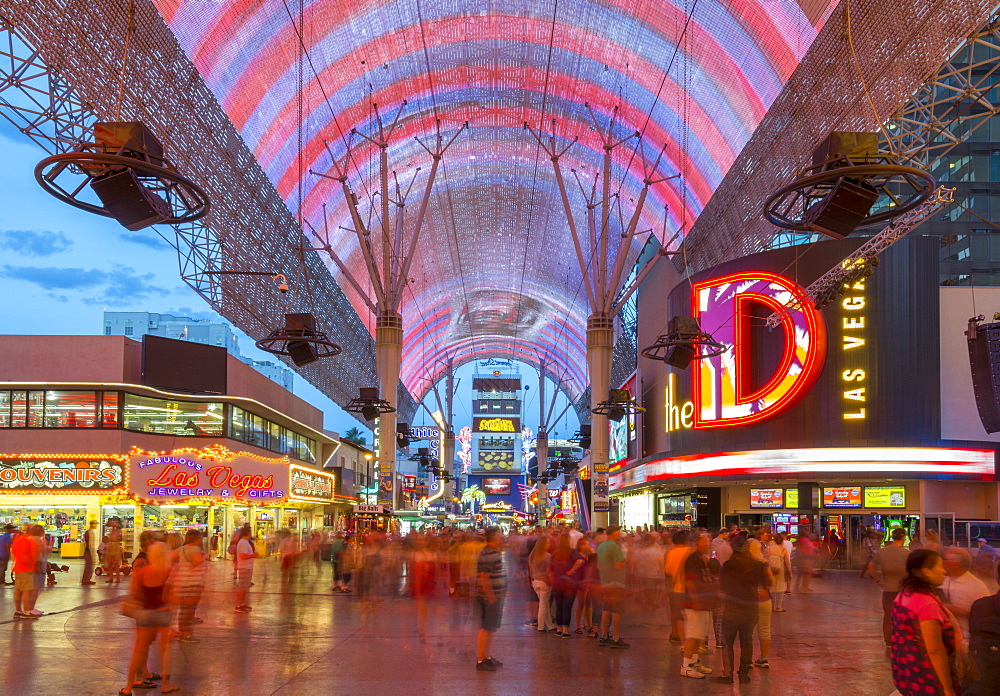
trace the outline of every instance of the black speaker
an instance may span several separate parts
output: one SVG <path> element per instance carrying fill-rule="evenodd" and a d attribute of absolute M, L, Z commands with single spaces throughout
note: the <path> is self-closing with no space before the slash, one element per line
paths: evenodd
<path fill-rule="evenodd" d="M 304 366 L 316 361 L 318 358 L 313 348 L 313 344 L 305 341 L 288 341 L 286 348 L 292 360 L 296 366 Z"/>
<path fill-rule="evenodd" d="M 591 445 L 591 425 L 580 425 L 580 431 L 581 438 L 579 442 L 580 447 L 585 450 L 589 449 Z"/>
<path fill-rule="evenodd" d="M 376 406 L 364 406 L 361 410 L 362 417 L 369 421 L 373 421 L 377 419 L 380 415 L 380 409 Z"/>
<path fill-rule="evenodd" d="M 972 378 L 976 402 L 981 421 L 987 433 L 1000 432 L 1000 322 L 981 324 L 973 331 L 974 327 L 970 325 L 968 344 Z"/>
<path fill-rule="evenodd" d="M 171 218 L 172 212 L 169 204 L 157 194 L 148 190 L 131 169 L 123 169 L 115 173 L 92 180 L 90 185 L 106 209 L 116 221 L 131 231 L 136 231 Z"/>
<path fill-rule="evenodd" d="M 802 222 L 814 231 L 836 239 L 842 239 L 851 233 L 867 215 L 879 196 L 879 192 L 865 182 L 843 176 L 820 201 L 814 204 L 803 214 Z"/>
<path fill-rule="evenodd" d="M 689 344 L 668 346 L 665 354 L 664 361 L 668 364 L 682 370 L 686 369 L 690 364 L 694 358 L 696 352 L 694 346 Z"/>
<path fill-rule="evenodd" d="M 360 388 L 359 392 L 360 394 L 360 399 L 366 401 L 374 401 L 379 399 L 379 391 L 377 387 L 368 387 L 364 388 Z"/>
<path fill-rule="evenodd" d="M 300 331 L 307 335 L 315 333 L 316 329 L 315 322 L 315 317 L 310 313 L 285 313 L 285 327 L 286 331 Z"/>

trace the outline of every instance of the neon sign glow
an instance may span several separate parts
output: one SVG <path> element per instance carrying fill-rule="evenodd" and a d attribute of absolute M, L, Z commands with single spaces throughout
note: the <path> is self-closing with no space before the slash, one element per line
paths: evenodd
<path fill-rule="evenodd" d="M 778 274 L 766 272 L 741 272 L 694 283 L 692 292 L 693 314 L 708 331 L 727 348 L 720 356 L 701 358 L 693 371 L 694 427 L 700 429 L 748 425 L 776 416 L 798 402 L 812 387 L 822 371 L 826 350 L 826 332 L 822 316 L 805 297 L 805 291 L 794 282 Z M 802 300 L 798 309 L 783 313 L 781 327 L 784 343 L 780 365 L 764 385 L 754 389 L 751 384 L 751 329 L 754 318 L 750 310 L 754 303 L 774 312 L 783 309 L 793 298 Z"/>

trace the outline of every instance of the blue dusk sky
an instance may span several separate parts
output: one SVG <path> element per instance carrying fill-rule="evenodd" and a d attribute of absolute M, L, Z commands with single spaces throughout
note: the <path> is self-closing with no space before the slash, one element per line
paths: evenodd
<path fill-rule="evenodd" d="M 103 311 L 143 311 L 225 321 L 180 279 L 176 252 L 150 228 L 131 233 L 111 219 L 80 211 L 51 197 L 34 181 L 33 168 L 47 154 L 5 120 L 0 119 L 0 147 L 5 165 L 0 168 L 0 308 L 0 334 L 82 335 L 103 333 Z M 342 433 L 360 424 L 296 373 L 294 392 L 325 412 L 325 428 Z M 471 364 L 457 370 L 460 382 L 455 405 L 455 431 L 471 423 Z M 534 429 L 538 422 L 537 372 L 524 364 L 520 366 L 523 382 L 531 387 L 525 394 L 524 422 Z M 251 339 L 236 329 L 242 354 L 260 360 L 275 360 L 273 356 L 257 349 Z M 552 429 L 565 438 L 577 430 L 576 414 L 570 409 L 566 417 Z M 417 424 L 432 424 L 425 410 L 420 408 L 413 420 Z M 554 415 L 558 415 L 567 399 L 560 395 Z M 427 401 L 433 411 L 436 407 L 433 395 Z"/>

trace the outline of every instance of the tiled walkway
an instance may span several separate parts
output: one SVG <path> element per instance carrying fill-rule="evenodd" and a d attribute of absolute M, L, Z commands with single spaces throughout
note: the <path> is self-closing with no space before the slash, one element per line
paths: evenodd
<path fill-rule="evenodd" d="M 492 652 L 506 664 L 496 673 L 477 672 L 474 667 L 474 626 L 466 600 L 444 598 L 432 604 L 426 641 L 417 638 L 414 604 L 409 599 L 387 600 L 365 608 L 354 595 L 330 595 L 330 566 L 311 571 L 283 593 L 276 560 L 259 561 L 251 598 L 252 614 L 234 613 L 229 563 L 213 563 L 210 588 L 198 613 L 206 622 L 198 627 L 199 644 L 175 644 L 175 682 L 182 687 L 181 696 L 245 696 L 321 694 L 413 696 L 447 694 L 582 696 L 589 694 L 739 694 L 745 696 L 886 696 L 893 691 L 881 643 L 879 595 L 872 581 L 859 581 L 852 572 L 836 573 L 815 583 L 816 594 L 789 596 L 785 614 L 774 614 L 771 670 L 753 670 L 751 684 L 729 686 L 679 677 L 680 653 L 666 641 L 665 615 L 641 616 L 632 611 L 622 635 L 633 645 L 629 650 L 598 649 L 595 639 L 560 640 L 524 627 L 525 605 L 512 596 Z M 81 587 L 76 566 L 54 587 L 43 590 L 37 608 L 50 613 L 36 621 L 13 621 L 12 587 L 0 588 L 0 692 L 1 696 L 115 694 L 123 685 L 132 642 L 132 621 L 117 613 L 122 587 Z M 722 656 L 711 654 L 707 663 L 719 669 Z"/>

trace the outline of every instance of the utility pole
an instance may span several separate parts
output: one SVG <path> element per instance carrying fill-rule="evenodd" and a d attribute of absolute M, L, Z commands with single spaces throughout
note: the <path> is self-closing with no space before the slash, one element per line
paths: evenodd
<path fill-rule="evenodd" d="M 654 178 L 666 148 L 664 144 L 652 166 L 648 166 L 641 148 L 641 137 L 638 131 L 616 140 L 615 134 L 619 108 L 613 107 L 608 125 L 602 125 L 590 104 L 586 104 L 595 132 L 599 135 L 603 152 L 601 172 L 595 176 L 589 193 L 573 171 L 586 203 L 586 238 L 580 234 L 560 165 L 560 158 L 578 141 L 576 137 L 563 148 L 557 141 L 554 118 L 552 133 L 544 134 L 524 124 L 551 160 L 590 307 L 587 323 L 587 357 L 592 410 L 608 398 L 610 389 L 614 336 L 614 318 L 660 257 L 666 255 L 664 249 L 646 261 L 633 281 L 622 287 L 622 275 L 636 235 L 649 233 L 652 237 L 652 230 L 637 231 L 639 222 L 649 187 L 675 177 Z M 622 220 L 611 230 L 617 195 L 611 192 L 612 159 L 615 150 L 634 138 L 636 142 L 635 149 L 643 168 L 643 185 L 627 224 Z M 592 446 L 591 451 L 591 502 L 593 527 L 607 526 L 610 509 L 608 491 L 609 424 L 606 414 L 591 413 Z M 619 198 L 616 205 L 621 216 L 621 203 Z"/>

